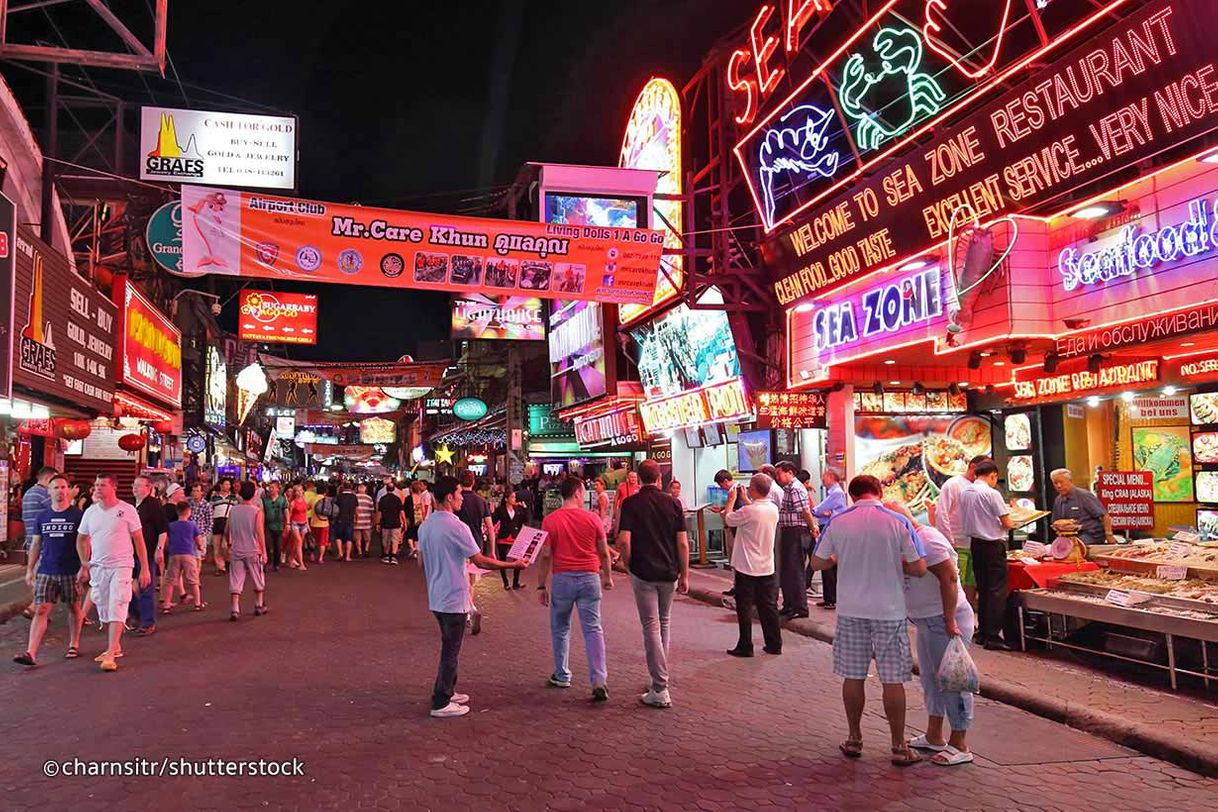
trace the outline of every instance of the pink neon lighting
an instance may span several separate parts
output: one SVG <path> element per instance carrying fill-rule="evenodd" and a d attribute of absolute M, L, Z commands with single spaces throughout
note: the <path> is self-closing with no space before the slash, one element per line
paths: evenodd
<path fill-rule="evenodd" d="M 943 29 L 940 20 L 944 12 L 948 12 L 950 0 L 927 0 L 923 33 L 927 46 L 951 63 L 956 70 L 966 77 L 976 79 L 992 71 L 999 57 L 1006 32 L 1013 0 L 1004 0 L 998 34 L 994 38 L 990 59 L 978 69 L 969 69 L 962 61 L 963 57 L 942 45 L 939 36 Z M 955 0 L 958 6 L 961 0 Z"/>

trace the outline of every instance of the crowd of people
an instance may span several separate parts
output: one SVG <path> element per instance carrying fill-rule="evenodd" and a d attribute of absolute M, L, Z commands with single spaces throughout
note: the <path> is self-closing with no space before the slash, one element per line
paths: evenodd
<path fill-rule="evenodd" d="M 371 558 L 375 530 L 384 565 L 419 558 L 442 642 L 430 714 L 442 718 L 468 714 L 470 698 L 456 690 L 462 638 L 480 632 L 481 616 L 474 599 L 477 576 L 498 569 L 504 590 L 522 589 L 521 570 L 531 564 L 540 603 L 549 609 L 554 668 L 546 682 L 557 689 L 573 685 L 569 657 L 572 617 L 577 617 L 586 648 L 593 702 L 609 700 L 606 646 L 601 620 L 602 591 L 614 588 L 614 570 L 628 574 L 640 623 L 650 685 L 639 701 L 654 708 L 671 708 L 669 645 L 673 596 L 688 590 L 689 546 L 678 482 L 661 489 L 661 466 L 647 459 L 625 477 L 612 503 L 600 478 L 590 500 L 579 476 L 555 479 L 563 503 L 539 521 L 546 538 L 532 559 L 511 557 L 513 543 L 526 527 L 536 527 L 538 486 L 504 489 L 493 509 L 468 471 L 430 483 L 385 481 L 217 482 L 212 488 L 135 478 L 129 503 L 120 499 L 114 477 L 98 475 L 82 511 L 79 493 L 60 472 L 44 468 L 22 502 L 29 547 L 27 579 L 34 592 L 28 647 L 13 659 L 26 666 L 36 666 L 51 609 L 57 601 L 68 605 L 68 659 L 80 656 L 81 630 L 93 611 L 108 633 L 107 648 L 95 658 L 104 671 L 116 671 L 125 631 L 147 636 L 157 632 L 157 618 L 184 609 L 207 611 L 205 570 L 227 578 L 229 620 L 238 622 L 247 580 L 254 594 L 254 616 L 267 613 L 266 572 Z M 714 478 L 728 494 L 722 515 L 728 529 L 738 636 L 728 655 L 753 657 L 753 612 L 760 620 L 765 654 L 782 654 L 782 620 L 807 617 L 811 571 L 823 572 L 822 606 L 838 613 L 832 665 L 842 680 L 848 731 L 839 749 L 848 757 L 861 756 L 865 680 L 874 660 L 892 736 L 890 760 L 901 767 L 922 760 L 916 750 L 934 751 L 933 762 L 947 766 L 971 762 L 966 737 L 973 715 L 972 694 L 943 692 L 934 676 L 952 638 L 962 638 L 1002 649 L 1005 578 L 998 584 L 998 546 L 1011 526 L 1008 507 L 994 490 L 997 468 L 981 456 L 943 487 L 930 524 L 920 523 L 904 505 L 883 502 L 881 484 L 871 476 L 857 476 L 843 489 L 840 473 L 828 468 L 821 477 L 826 498 L 814 503 L 809 494 L 810 477 L 789 462 L 765 467 L 742 486 L 725 469 Z M 914 624 L 929 721 L 926 734 L 906 740 L 904 684 L 912 675 L 909 623 Z M 972 566 L 978 588 L 979 624 L 960 581 L 961 554 Z M 1080 501 L 1063 474 L 1062 499 Z"/>

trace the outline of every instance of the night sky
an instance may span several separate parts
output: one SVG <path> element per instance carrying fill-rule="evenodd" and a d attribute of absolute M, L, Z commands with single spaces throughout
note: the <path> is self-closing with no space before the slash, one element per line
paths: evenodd
<path fill-rule="evenodd" d="M 168 46 L 193 107 L 226 108 L 222 101 L 190 88 L 199 85 L 267 107 L 266 112 L 294 113 L 300 118 L 300 194 L 305 197 L 409 209 L 453 212 L 484 202 L 487 191 L 508 184 L 526 160 L 616 165 L 624 123 L 636 95 L 650 75 L 667 75 L 680 88 L 715 42 L 745 22 L 755 4 L 738 0 L 699 0 L 587 2 L 465 1 L 439 3 L 337 0 L 171 2 Z M 372 288 L 275 284 L 278 289 L 320 292 L 319 346 L 288 350 L 293 358 L 386 360 L 414 350 L 415 340 L 446 339 L 449 327 L 446 295 Z M 171 80 L 152 84 L 160 103 L 176 103 L 177 90 Z M 231 303 L 221 323 L 235 328 Z"/>

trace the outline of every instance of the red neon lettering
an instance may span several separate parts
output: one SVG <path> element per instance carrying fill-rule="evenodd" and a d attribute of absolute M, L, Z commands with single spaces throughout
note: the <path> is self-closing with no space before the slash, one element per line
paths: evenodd
<path fill-rule="evenodd" d="M 774 6 L 766 4 L 759 12 L 750 28 L 750 41 L 761 94 L 765 95 L 771 92 L 777 83 L 785 73 L 785 69 L 780 66 L 771 70 L 768 62 L 778 47 L 778 38 L 772 35 L 766 35 L 764 40 L 759 40 L 759 35 L 762 29 L 774 14 Z"/>
<path fill-rule="evenodd" d="M 827 14 L 832 8 L 831 0 L 803 0 L 798 9 L 794 8 L 797 0 L 788 0 L 787 4 L 785 46 L 787 53 L 792 53 L 798 50 L 800 36 L 805 25 L 818 13 Z"/>
<path fill-rule="evenodd" d="M 741 114 L 735 117 L 736 124 L 747 124 L 755 118 L 757 112 L 758 98 L 757 82 L 749 76 L 741 75 L 741 70 L 751 57 L 750 52 L 743 50 L 736 50 L 731 55 L 727 69 L 727 80 L 729 88 L 735 91 L 744 93 L 746 98 L 744 110 Z"/>

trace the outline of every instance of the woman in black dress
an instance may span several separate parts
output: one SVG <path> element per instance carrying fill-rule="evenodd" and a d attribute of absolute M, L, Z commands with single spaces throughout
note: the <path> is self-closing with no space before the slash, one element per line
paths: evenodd
<path fill-rule="evenodd" d="M 527 521 L 528 515 L 526 508 L 518 502 L 516 493 L 509 489 L 499 506 L 493 513 L 492 519 L 495 529 L 497 555 L 500 560 L 505 560 L 517 534 Z M 515 569 L 512 576 L 513 580 L 510 587 L 506 570 L 501 570 L 500 573 L 505 590 L 522 588 L 519 569 Z"/>

